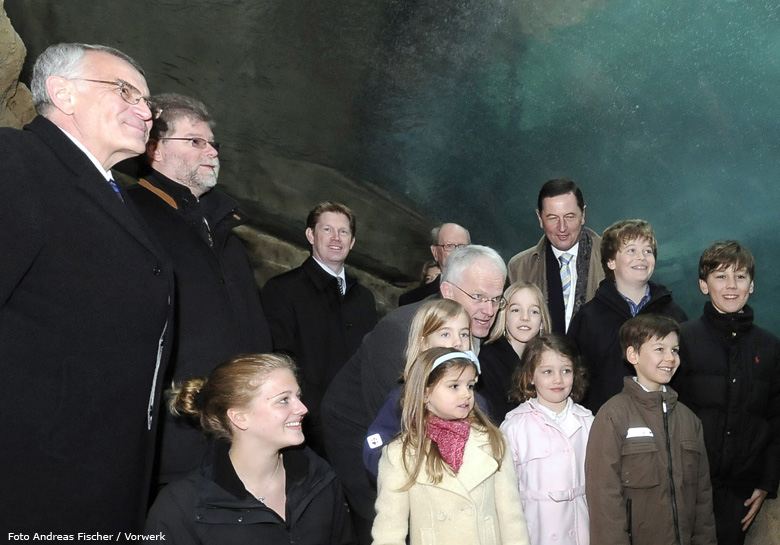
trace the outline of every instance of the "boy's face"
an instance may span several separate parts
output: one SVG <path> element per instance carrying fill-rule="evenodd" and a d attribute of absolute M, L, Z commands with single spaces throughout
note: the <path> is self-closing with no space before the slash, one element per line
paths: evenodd
<path fill-rule="evenodd" d="M 614 271 L 615 279 L 618 284 L 628 285 L 647 284 L 654 271 L 655 259 L 651 242 L 645 238 L 630 239 L 622 245 L 613 259 L 607 261 L 608 268 Z"/>
<path fill-rule="evenodd" d="M 638 382 L 650 391 L 656 391 L 661 389 L 662 385 L 669 383 L 680 364 L 678 335 L 673 332 L 663 338 L 654 337 L 642 344 L 639 350 L 629 347 L 626 352 L 626 358 L 628 362 L 634 365 Z"/>
<path fill-rule="evenodd" d="M 732 313 L 740 311 L 747 303 L 749 296 L 753 291 L 754 284 L 745 268 L 735 270 L 734 265 L 730 265 L 711 272 L 705 280 L 699 280 L 702 293 L 709 296 L 712 303 L 716 310 L 721 313 Z"/>

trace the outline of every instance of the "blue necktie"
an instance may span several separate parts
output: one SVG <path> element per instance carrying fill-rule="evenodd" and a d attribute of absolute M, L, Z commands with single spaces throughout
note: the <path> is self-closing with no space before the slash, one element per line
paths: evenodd
<path fill-rule="evenodd" d="M 564 253 L 558 258 L 561 264 L 560 273 L 563 293 L 564 307 L 568 306 L 569 299 L 571 292 L 571 276 L 570 263 L 573 257 L 573 255 L 569 253 Z"/>
<path fill-rule="evenodd" d="M 107 180 L 110 185 L 117 195 L 119 197 L 120 201 L 124 202 L 122 195 L 118 186 L 114 180 L 112 176 L 109 176 L 108 180 Z"/>

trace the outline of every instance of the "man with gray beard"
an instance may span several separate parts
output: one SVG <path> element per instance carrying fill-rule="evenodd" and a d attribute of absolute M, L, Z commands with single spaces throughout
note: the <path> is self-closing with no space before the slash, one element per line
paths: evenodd
<path fill-rule="evenodd" d="M 151 169 L 128 193 L 172 260 L 176 282 L 174 345 L 166 384 L 209 375 L 217 364 L 240 353 L 271 352 L 272 346 L 269 328 L 262 308 L 257 285 L 242 243 L 231 229 L 247 221 L 234 200 L 215 188 L 219 171 L 218 143 L 213 140 L 213 121 L 202 102 L 182 95 L 166 94 L 155 97 L 163 114 L 152 125 L 146 156 Z M 155 477 L 160 486 L 182 477 L 199 466 L 208 444 L 192 421 L 182 418 L 175 418 L 166 412 L 162 419 L 162 432 Z"/>

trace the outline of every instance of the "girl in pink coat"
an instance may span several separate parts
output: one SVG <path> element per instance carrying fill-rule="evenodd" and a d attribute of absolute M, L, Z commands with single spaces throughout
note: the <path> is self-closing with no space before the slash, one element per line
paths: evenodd
<path fill-rule="evenodd" d="M 539 336 L 529 342 L 513 377 L 512 397 L 523 403 L 508 413 L 500 428 L 506 437 L 514 462 L 531 545 L 589 545 L 589 519 L 585 491 L 584 463 L 588 437 L 593 420 L 592 412 L 574 402 L 580 400 L 586 387 L 583 368 L 575 345 L 563 335 L 549 334 Z"/>

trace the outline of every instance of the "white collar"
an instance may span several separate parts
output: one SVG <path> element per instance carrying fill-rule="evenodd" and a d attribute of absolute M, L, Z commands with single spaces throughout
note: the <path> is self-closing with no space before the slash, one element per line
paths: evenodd
<path fill-rule="evenodd" d="M 568 250 L 564 251 L 561 251 L 551 244 L 551 248 L 557 260 L 565 253 L 572 255 L 572 260 L 576 262 L 576 260 L 578 253 L 579 242 L 578 242 Z"/>
<path fill-rule="evenodd" d="M 336 273 L 331 269 L 312 255 L 312 257 L 317 264 L 324 270 L 333 277 L 337 277 L 342 279 L 345 287 L 346 285 L 345 269 L 343 265 L 340 272 Z"/>

